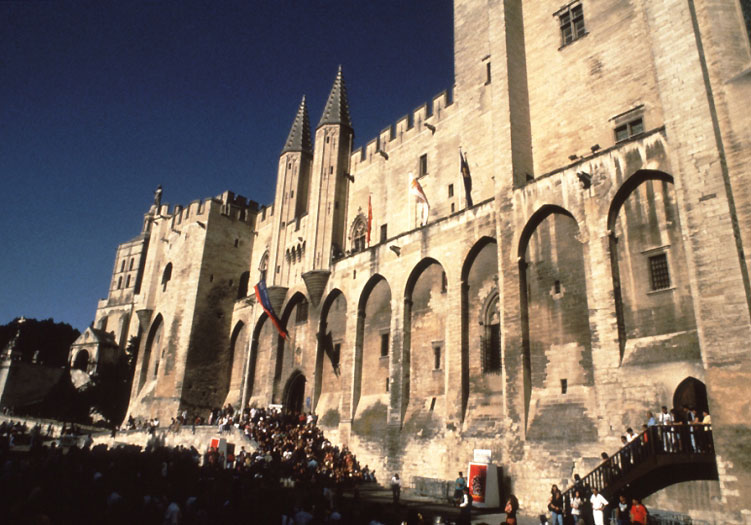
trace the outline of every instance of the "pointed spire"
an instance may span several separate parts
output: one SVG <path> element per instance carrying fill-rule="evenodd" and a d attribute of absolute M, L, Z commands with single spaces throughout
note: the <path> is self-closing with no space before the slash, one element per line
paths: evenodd
<path fill-rule="evenodd" d="M 312 153 L 311 130 L 305 97 L 304 94 L 283 150 L 282 154 L 288 152 L 303 152 Z"/>
<path fill-rule="evenodd" d="M 329 96 L 320 122 L 318 126 L 319 127 L 325 124 L 338 124 L 343 125 L 351 129 L 352 127 L 349 110 L 346 87 L 343 80 L 341 66 L 339 66 L 338 72 Z"/>

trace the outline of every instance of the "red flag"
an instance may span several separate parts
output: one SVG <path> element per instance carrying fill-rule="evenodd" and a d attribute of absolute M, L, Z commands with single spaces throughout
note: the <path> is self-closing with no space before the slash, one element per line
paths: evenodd
<path fill-rule="evenodd" d="M 368 209 L 368 214 L 367 229 L 366 236 L 367 244 L 370 245 L 371 234 L 372 222 L 372 212 L 371 197 L 369 194 Z"/>

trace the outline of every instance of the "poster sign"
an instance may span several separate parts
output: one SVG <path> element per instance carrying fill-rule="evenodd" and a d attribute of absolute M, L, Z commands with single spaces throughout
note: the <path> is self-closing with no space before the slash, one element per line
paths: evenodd
<path fill-rule="evenodd" d="M 469 483 L 470 495 L 472 496 L 473 502 L 483 503 L 485 502 L 486 488 L 487 466 L 486 464 L 481 464 L 471 463 L 469 470 Z"/>

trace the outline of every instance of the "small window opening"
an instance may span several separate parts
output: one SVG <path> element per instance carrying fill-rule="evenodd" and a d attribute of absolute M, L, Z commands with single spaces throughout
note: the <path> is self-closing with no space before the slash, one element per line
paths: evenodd
<path fill-rule="evenodd" d="M 453 203 L 451 203 L 451 213 L 454 213 L 455 211 L 455 204 Z"/>
<path fill-rule="evenodd" d="M 487 63 L 486 64 L 486 84 L 490 84 L 491 82 L 491 63 L 489 62 Z"/>
<path fill-rule="evenodd" d="M 125 287 L 128 288 L 130 287 L 131 276 L 129 274 L 126 279 L 126 283 Z"/>
<path fill-rule="evenodd" d="M 125 266 L 126 262 L 127 261 L 123 260 L 121 262 L 120 272 L 124 271 Z"/>
<path fill-rule="evenodd" d="M 239 245 L 239 239 L 236 238 L 234 241 L 234 247 L 238 247 Z"/>
<path fill-rule="evenodd" d="M 167 285 L 167 283 L 171 280 L 172 268 L 172 264 L 171 262 L 166 265 L 166 266 L 163 272 L 162 281 L 163 291 L 166 291 Z"/>
<path fill-rule="evenodd" d="M 436 345 L 433 349 L 434 355 L 434 369 L 437 370 L 441 368 L 441 346 Z"/>
<path fill-rule="evenodd" d="M 380 228 L 380 242 L 382 243 L 386 242 L 387 238 L 388 238 L 387 231 L 387 224 L 383 224 Z"/>
<path fill-rule="evenodd" d="M 431 401 L 430 408 L 430 412 L 432 412 L 434 410 L 436 402 L 436 397 L 433 397 Z"/>
<path fill-rule="evenodd" d="M 615 142 L 621 142 L 644 132 L 643 118 L 639 118 L 616 127 L 614 131 L 615 135 Z"/>
<path fill-rule="evenodd" d="M 122 287 L 122 277 L 120 277 L 119 276 L 118 281 L 117 289 L 121 289 Z"/>
<path fill-rule="evenodd" d="M 580 38 L 586 34 L 584 23 L 582 5 L 579 3 L 575 3 L 564 8 L 557 13 L 559 19 L 561 34 L 561 46 L 564 46 Z"/>
<path fill-rule="evenodd" d="M 453 184 L 449 184 L 448 187 L 448 197 L 450 198 L 454 196 L 454 188 Z"/>
<path fill-rule="evenodd" d="M 129 270 L 133 270 L 134 262 L 134 258 L 131 258 L 129 266 Z"/>
<path fill-rule="evenodd" d="M 567 379 L 562 379 L 560 380 L 561 384 L 561 392 L 562 394 L 566 394 L 567 392 Z"/>
<path fill-rule="evenodd" d="M 442 272 L 441 281 L 441 293 L 447 293 L 447 279 L 446 272 L 444 271 Z"/>
<path fill-rule="evenodd" d="M 356 279 L 357 273 L 356 269 L 354 269 L 353 272 L 353 279 Z"/>
<path fill-rule="evenodd" d="M 389 378 L 386 378 L 385 383 L 385 391 L 388 392 L 389 392 Z"/>
<path fill-rule="evenodd" d="M 381 357 L 387 357 L 389 353 L 389 335 L 391 335 L 387 332 L 388 333 L 383 333 L 381 336 Z"/>
<path fill-rule="evenodd" d="M 559 280 L 556 280 L 554 283 L 554 293 L 556 294 L 560 294 L 561 292 L 561 285 Z"/>
<path fill-rule="evenodd" d="M 419 163 L 419 175 L 422 176 L 426 175 L 428 172 L 427 154 L 424 154 L 420 156 Z"/>
<path fill-rule="evenodd" d="M 663 253 L 649 257 L 649 263 L 651 282 L 651 289 L 654 290 L 668 289 L 671 285 L 667 258 L 667 254 Z"/>

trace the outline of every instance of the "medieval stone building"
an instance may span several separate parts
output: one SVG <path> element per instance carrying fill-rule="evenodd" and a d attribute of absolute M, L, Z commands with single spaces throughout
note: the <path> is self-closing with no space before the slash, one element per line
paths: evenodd
<path fill-rule="evenodd" d="M 263 208 L 231 193 L 182 207 L 162 204 L 160 191 L 145 218 L 141 235 L 118 248 L 109 297 L 98 304 L 95 327 L 116 333 L 120 346 L 132 335 L 141 335 L 129 414 L 167 418 L 182 410 L 204 414 L 215 405 L 279 405 L 316 412 L 328 436 L 353 448 L 361 460 L 383 472 L 400 471 L 410 485 L 425 479 L 450 479 L 470 461 L 473 449 L 488 449 L 528 509 L 542 508 L 551 482 L 567 486 L 574 471 L 583 474 L 596 464 L 601 451 L 617 450 L 625 426 L 641 427 L 649 409 L 686 403 L 712 411 L 720 482 L 694 482 L 684 510 L 726 512 L 724 523 L 748 518 L 750 404 L 747 399 L 751 380 L 751 259 L 751 53 L 748 24 L 751 8 L 746 0 L 611 0 L 587 1 L 454 0 L 455 86 L 397 121 L 356 151 L 344 78 L 340 69 L 319 122 L 312 129 L 304 97 L 279 158 L 275 202 Z M 263 279 L 287 339 L 281 337 L 253 294 L 253 285 Z M 469 181 L 462 177 L 460 150 L 466 154 Z"/>

